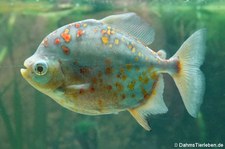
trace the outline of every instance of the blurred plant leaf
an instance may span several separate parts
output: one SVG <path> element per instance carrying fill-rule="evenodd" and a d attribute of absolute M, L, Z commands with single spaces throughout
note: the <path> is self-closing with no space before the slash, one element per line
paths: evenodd
<path fill-rule="evenodd" d="M 3 61 L 7 53 L 7 47 L 3 47 L 1 51 L 0 49 L 0 63 Z"/>

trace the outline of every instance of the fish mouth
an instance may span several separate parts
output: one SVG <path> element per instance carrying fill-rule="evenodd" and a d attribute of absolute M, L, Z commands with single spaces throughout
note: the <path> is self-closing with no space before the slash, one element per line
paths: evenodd
<path fill-rule="evenodd" d="M 23 77 L 25 76 L 25 73 L 27 69 L 23 68 L 21 68 L 20 71 Z"/>
<path fill-rule="evenodd" d="M 22 76 L 25 77 L 28 67 L 27 63 L 26 62 L 25 60 L 24 65 L 25 68 L 21 68 L 20 71 Z"/>

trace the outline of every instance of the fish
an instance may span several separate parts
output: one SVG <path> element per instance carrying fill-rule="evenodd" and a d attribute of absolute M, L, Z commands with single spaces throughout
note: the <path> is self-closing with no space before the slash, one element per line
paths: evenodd
<path fill-rule="evenodd" d="M 206 29 L 200 29 L 194 33 L 185 41 L 174 55 L 167 59 L 165 50 L 159 50 L 157 53 L 148 47 L 154 41 L 155 33 L 154 29 L 138 15 L 134 12 L 128 13 L 112 15 L 99 20 L 93 19 L 89 19 L 71 23 L 57 29 L 45 37 L 37 49 L 35 53 L 24 61 L 24 68 L 20 70 L 23 77 L 29 84 L 39 91 L 48 96 L 62 106 L 74 112 L 87 115 L 92 115 L 115 114 L 124 111 L 128 111 L 141 126 L 146 130 L 152 130 L 148 121 L 148 115 L 161 114 L 166 113 L 168 109 L 163 99 L 164 85 L 163 74 L 167 73 L 173 78 L 188 112 L 192 117 L 197 117 L 201 105 L 203 101 L 205 86 L 204 76 L 200 68 L 204 61 Z"/>

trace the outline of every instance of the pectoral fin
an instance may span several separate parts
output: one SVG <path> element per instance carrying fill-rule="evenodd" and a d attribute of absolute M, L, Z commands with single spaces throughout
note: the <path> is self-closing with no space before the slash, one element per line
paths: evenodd
<path fill-rule="evenodd" d="M 90 85 L 89 83 L 84 83 L 86 84 L 76 84 L 67 86 L 67 89 L 73 89 L 78 90 L 82 89 L 86 90 L 84 89 L 89 89 Z"/>

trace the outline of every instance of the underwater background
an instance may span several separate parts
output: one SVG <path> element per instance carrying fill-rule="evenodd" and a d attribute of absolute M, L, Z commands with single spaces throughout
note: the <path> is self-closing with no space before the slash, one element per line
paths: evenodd
<path fill-rule="evenodd" d="M 177 143 L 198 143 L 225 144 L 225 40 L 225 1 L 221 0 L 170 0 L 166 1 L 160 0 L 54 0 L 12 0 L 8 1 L 0 0 L 0 149 L 116 149 L 160 149 L 175 148 Z M 122 13 L 126 12 L 135 12 L 152 25 L 156 33 L 155 41 L 149 47 L 156 51 L 163 49 L 167 52 L 167 57 L 172 56 L 178 49 L 181 45 L 192 33 L 201 28 L 207 29 L 205 62 L 201 68 L 205 75 L 206 85 L 206 89 L 202 106 L 197 119 L 193 118 L 187 113 L 178 91 L 171 77 L 165 74 L 164 76 L 165 82 L 164 99 L 169 110 L 166 114 L 158 115 L 151 115 L 148 120 L 152 130 L 149 132 L 144 130 L 132 117 L 128 112 L 122 112 L 116 115 L 88 116 L 72 112 L 64 108 L 45 95 L 39 92 L 28 84 L 22 77 L 20 73 L 24 60 L 33 54 L 44 37 L 56 29 L 66 24 L 90 18 L 99 19 L 109 15 Z"/>

